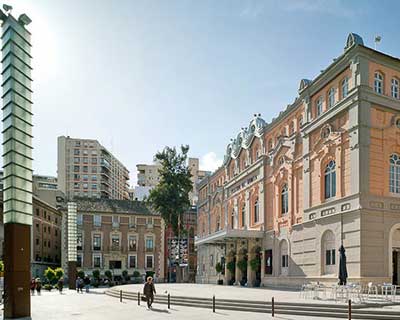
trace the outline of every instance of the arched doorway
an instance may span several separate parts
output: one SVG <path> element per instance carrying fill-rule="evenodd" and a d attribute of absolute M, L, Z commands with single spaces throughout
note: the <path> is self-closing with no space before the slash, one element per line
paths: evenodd
<path fill-rule="evenodd" d="M 389 252 L 389 259 L 388 263 L 389 267 L 389 277 L 391 277 L 393 284 L 400 285 L 400 222 L 399 224 L 394 225 L 391 230 L 389 236 L 389 244 L 388 248 Z"/>

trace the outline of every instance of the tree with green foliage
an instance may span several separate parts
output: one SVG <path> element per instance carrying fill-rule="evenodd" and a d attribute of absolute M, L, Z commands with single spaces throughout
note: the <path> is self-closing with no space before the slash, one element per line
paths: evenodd
<path fill-rule="evenodd" d="M 256 257 L 251 260 L 250 261 L 250 266 L 253 271 L 257 271 L 259 268 L 261 264 L 260 258 Z"/>
<path fill-rule="evenodd" d="M 240 270 L 243 272 L 245 272 L 247 268 L 247 261 L 245 259 L 241 259 L 243 260 L 239 260 L 237 263 L 237 266 L 239 269 Z"/>
<path fill-rule="evenodd" d="M 161 214 L 162 219 L 166 222 L 166 226 L 170 224 L 176 235 L 182 228 L 180 222 L 183 214 L 190 206 L 189 194 L 193 188 L 193 184 L 191 180 L 191 176 L 190 169 L 187 164 L 187 155 L 189 150 L 189 146 L 181 146 L 180 152 L 175 148 L 165 147 L 163 151 L 159 152 L 155 155 L 154 160 L 160 163 L 159 175 L 160 179 L 158 185 L 150 191 L 147 201 L 154 210 Z"/>
<path fill-rule="evenodd" d="M 96 269 L 92 271 L 92 274 L 93 278 L 98 280 L 99 278 L 100 280 L 100 271 L 97 269 Z"/>
<path fill-rule="evenodd" d="M 215 267 L 215 269 L 218 274 L 218 280 L 220 280 L 220 276 L 223 270 L 223 267 L 221 263 L 219 262 L 218 262 Z"/>
<path fill-rule="evenodd" d="M 227 264 L 227 268 L 232 274 L 235 270 L 235 262 L 233 261 L 229 261 Z"/>
<path fill-rule="evenodd" d="M 44 272 L 44 276 L 45 276 L 49 283 L 50 284 L 54 284 L 56 280 L 57 280 L 55 271 L 52 268 L 48 267 Z"/>

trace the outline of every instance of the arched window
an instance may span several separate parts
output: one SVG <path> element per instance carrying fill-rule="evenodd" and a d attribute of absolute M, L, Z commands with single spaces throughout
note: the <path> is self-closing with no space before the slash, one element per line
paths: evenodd
<path fill-rule="evenodd" d="M 235 227 L 235 211 L 236 210 L 232 209 L 231 214 L 231 228 L 234 229 Z"/>
<path fill-rule="evenodd" d="M 287 184 L 284 184 L 281 191 L 281 213 L 282 215 L 287 213 L 288 211 L 288 189 Z"/>
<path fill-rule="evenodd" d="M 257 199 L 254 204 L 254 223 L 258 223 L 259 221 L 259 206 L 258 199 Z"/>
<path fill-rule="evenodd" d="M 398 99 L 399 99 L 399 81 L 397 79 L 393 78 L 391 82 L 391 94 L 393 98 Z"/>
<path fill-rule="evenodd" d="M 347 97 L 348 93 L 349 85 L 348 81 L 348 77 L 346 77 L 342 80 L 341 84 L 341 88 L 342 98 L 343 98 Z"/>
<path fill-rule="evenodd" d="M 400 159 L 399 155 L 393 153 L 390 157 L 390 175 L 389 188 L 391 193 L 394 193 L 399 194 L 400 192 Z"/>
<path fill-rule="evenodd" d="M 294 132 L 294 122 L 292 121 L 289 126 L 289 135 L 292 135 Z"/>
<path fill-rule="evenodd" d="M 323 234 L 322 239 L 322 253 L 323 269 L 323 273 L 326 274 L 334 274 L 336 271 L 336 252 L 335 237 L 332 231 L 328 230 Z"/>
<path fill-rule="evenodd" d="M 245 225 L 246 212 L 246 208 L 245 203 L 242 207 L 241 222 L 241 226 L 244 227 Z"/>
<path fill-rule="evenodd" d="M 379 94 L 383 94 L 383 75 L 381 73 L 377 72 L 375 72 L 374 77 L 374 91 Z"/>
<path fill-rule="evenodd" d="M 322 107 L 322 97 L 319 97 L 316 103 L 316 116 L 319 117 L 322 113 L 323 112 Z"/>
<path fill-rule="evenodd" d="M 289 256 L 288 251 L 288 244 L 286 240 L 282 240 L 280 246 L 280 267 L 281 275 L 288 275 L 289 260 L 288 259 Z"/>
<path fill-rule="evenodd" d="M 336 196 L 336 178 L 335 161 L 331 160 L 326 167 L 325 172 L 324 179 L 325 177 L 325 199 L 328 199 Z"/>
<path fill-rule="evenodd" d="M 330 108 L 334 106 L 335 102 L 335 89 L 333 88 L 331 88 L 328 93 L 328 108 Z"/>

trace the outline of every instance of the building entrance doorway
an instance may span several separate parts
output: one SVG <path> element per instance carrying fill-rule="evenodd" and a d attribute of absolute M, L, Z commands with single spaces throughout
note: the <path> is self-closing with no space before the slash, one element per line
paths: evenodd
<path fill-rule="evenodd" d="M 392 283 L 396 285 L 399 285 L 399 261 L 400 255 L 398 250 L 393 250 L 392 255 L 392 268 L 393 272 Z"/>

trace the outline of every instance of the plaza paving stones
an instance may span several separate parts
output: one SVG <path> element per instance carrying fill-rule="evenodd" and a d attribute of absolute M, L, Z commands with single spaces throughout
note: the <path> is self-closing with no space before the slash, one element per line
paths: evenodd
<path fill-rule="evenodd" d="M 268 314 L 263 314 L 225 310 L 218 311 L 215 313 L 208 309 L 201 309 L 179 306 L 172 306 L 169 311 L 166 305 L 158 304 L 154 304 L 153 310 L 148 311 L 143 302 L 139 307 L 136 301 L 127 300 L 120 303 L 118 299 L 105 295 L 104 293 L 106 289 L 95 289 L 88 293 L 78 293 L 75 291 L 65 289 L 62 295 L 55 291 L 49 292 L 44 291 L 41 296 L 32 296 L 32 320 L 62 320 L 66 319 L 87 320 L 107 320 L 144 319 L 154 320 L 165 319 L 184 320 L 191 319 L 196 320 L 205 319 L 209 320 L 216 319 L 228 319 L 237 318 L 253 320 L 264 319 L 283 319 L 287 320 L 304 319 L 308 320 L 321 318 L 305 317 L 282 315 L 278 315 L 273 318 Z M 218 286 L 196 285 L 172 285 L 156 284 L 157 291 L 162 294 L 167 290 L 172 294 L 178 293 L 183 294 L 188 294 L 187 290 L 193 295 L 209 295 L 211 289 Z M 254 290 L 264 294 L 268 290 L 262 289 L 239 288 L 225 287 L 219 287 L 214 290 L 224 290 L 218 293 L 224 293 L 230 298 L 245 298 L 253 296 Z M 286 293 L 283 291 L 271 290 L 274 295 L 281 298 L 286 297 L 298 298 L 298 292 Z M 133 286 L 129 287 L 134 291 L 138 290 L 142 291 L 142 285 Z M 391 310 L 400 310 L 398 307 L 390 307 Z M 124 290 L 130 286 L 123 286 Z M 322 318 L 327 320 L 335 318 Z"/>
<path fill-rule="evenodd" d="M 171 319 L 175 320 L 186 319 L 197 320 L 204 319 L 208 320 L 217 319 L 229 319 L 238 318 L 251 320 L 279 319 L 291 320 L 300 319 L 321 319 L 321 318 L 286 316 L 277 316 L 273 318 L 269 315 L 243 312 L 219 311 L 215 313 L 207 309 L 196 309 L 184 307 L 172 307 L 169 311 L 165 305 L 153 304 L 153 310 L 148 310 L 142 303 L 139 307 L 136 302 L 130 301 L 119 302 L 119 300 L 104 294 L 105 289 L 95 289 L 88 293 L 77 293 L 76 291 L 66 290 L 60 295 L 57 291 L 47 292 L 42 292 L 42 296 L 32 296 L 32 320 L 63 320 L 67 319 L 86 320 L 124 320 L 141 319 L 152 320 Z M 334 318 L 324 318 L 329 320 Z"/>

